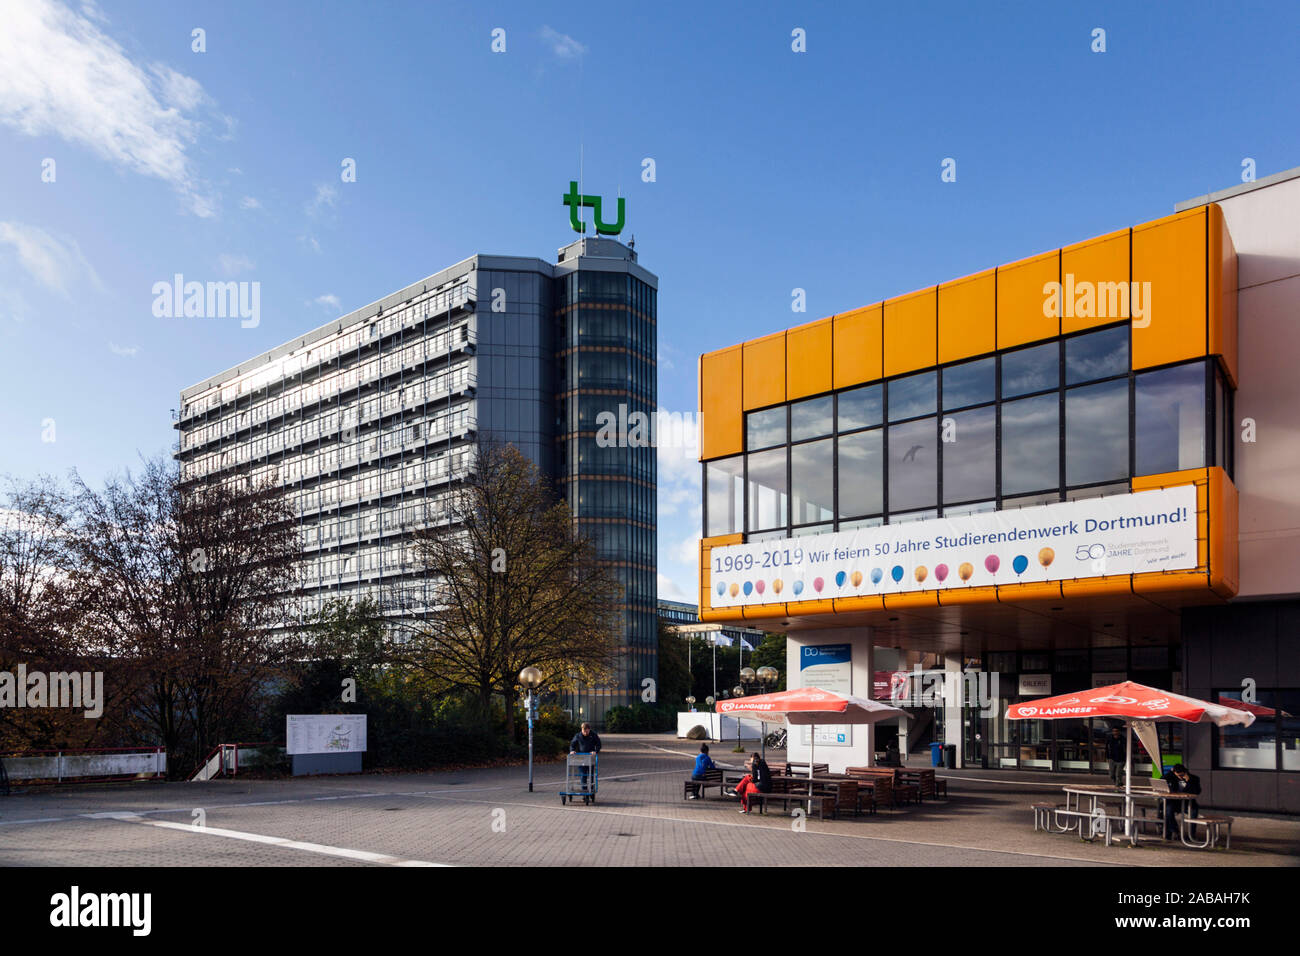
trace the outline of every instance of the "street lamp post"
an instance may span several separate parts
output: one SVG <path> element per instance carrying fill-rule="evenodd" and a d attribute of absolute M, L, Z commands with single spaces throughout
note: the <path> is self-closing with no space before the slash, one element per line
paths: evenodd
<path fill-rule="evenodd" d="M 533 769 L 534 737 L 534 725 L 537 712 L 536 690 L 542 681 L 542 675 L 539 669 L 533 666 L 529 666 L 520 671 L 519 678 L 520 682 L 527 691 L 526 700 L 526 709 L 528 729 L 528 790 L 532 793 L 534 788 Z"/>
<path fill-rule="evenodd" d="M 743 691 L 755 686 L 764 694 L 779 681 L 779 672 L 771 666 L 765 665 L 756 670 L 750 667 L 741 668 L 740 677 Z M 766 734 L 761 732 L 761 744 L 762 752 L 765 759 Z"/>

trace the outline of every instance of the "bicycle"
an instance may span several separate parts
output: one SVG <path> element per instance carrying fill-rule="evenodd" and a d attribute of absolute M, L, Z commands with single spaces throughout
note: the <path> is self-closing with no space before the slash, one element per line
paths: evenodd
<path fill-rule="evenodd" d="M 787 745 L 787 731 L 784 727 L 768 734 L 764 739 L 764 744 L 766 748 L 775 749 L 784 749 Z"/>

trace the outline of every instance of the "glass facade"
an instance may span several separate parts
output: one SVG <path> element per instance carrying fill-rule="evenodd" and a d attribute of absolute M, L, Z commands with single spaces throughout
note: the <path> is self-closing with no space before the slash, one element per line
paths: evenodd
<path fill-rule="evenodd" d="M 580 688 L 568 704 L 577 719 L 601 721 L 607 708 L 639 701 L 644 679 L 657 680 L 657 550 L 656 455 L 653 430 L 657 409 L 657 290 L 628 271 L 588 267 L 578 258 L 576 269 L 554 279 L 555 375 L 561 386 L 556 395 L 558 456 L 563 464 L 560 479 L 580 531 L 595 543 L 599 557 L 608 564 L 623 589 L 621 650 L 614 688 Z M 726 482 L 719 478 L 719 508 L 725 509 Z"/>
<path fill-rule="evenodd" d="M 1126 491 L 1131 477 L 1220 464 L 1231 472 L 1231 391 L 1215 363 L 1198 360 L 1136 373 L 1130 370 L 1130 328 L 1123 323 L 745 414 L 745 453 L 704 463 L 705 535 L 820 531 L 1032 505 Z"/>

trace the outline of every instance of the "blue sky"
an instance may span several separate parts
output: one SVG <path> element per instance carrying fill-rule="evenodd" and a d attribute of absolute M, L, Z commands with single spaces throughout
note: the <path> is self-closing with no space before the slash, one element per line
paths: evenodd
<path fill-rule="evenodd" d="M 1264 175 L 1300 165 L 1300 130 L 1294 122 L 1300 6 L 1190 3 L 842 4 L 103 3 L 14 0 L 0 39 L 0 471 L 23 476 L 79 469 L 92 483 L 169 447 L 178 390 L 475 252 L 545 256 L 572 238 L 560 196 L 581 165 L 585 192 L 627 198 L 627 227 L 644 265 L 659 275 L 660 401 L 665 410 L 694 412 L 699 353 L 1169 213 L 1177 201 L 1240 182 L 1245 157 Z M 694 541 L 699 531 L 698 467 L 691 449 L 661 448 L 660 594 L 692 595 Z M 155 318 L 151 288 L 179 271 L 192 280 L 251 280 L 261 284 L 261 321 Z M 806 289 L 807 313 L 791 313 L 791 289 Z M 940 162 L 956 159 L 957 182 L 940 182 Z M 340 181 L 343 159 L 356 160 L 356 183 Z M 806 30 L 806 53 L 791 50 L 794 29 Z M 656 182 L 641 181 L 644 158 L 655 159 Z M 1105 29 L 1106 52 L 1092 52 L 1094 28 Z M 490 49 L 495 28 L 505 29 L 505 53 Z M 193 52 L 193 29 L 205 30 L 206 52 Z"/>

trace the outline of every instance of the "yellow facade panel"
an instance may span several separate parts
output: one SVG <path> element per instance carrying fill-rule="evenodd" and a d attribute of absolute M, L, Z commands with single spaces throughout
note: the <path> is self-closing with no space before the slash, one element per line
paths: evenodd
<path fill-rule="evenodd" d="M 832 387 L 832 341 L 833 319 L 829 318 L 811 324 L 792 329 L 787 333 L 786 352 L 787 382 L 787 400 L 793 400 L 830 391 Z"/>
<path fill-rule="evenodd" d="M 1061 333 L 1066 334 L 1130 318 L 1130 229 L 1118 231 L 1061 249 Z"/>
<path fill-rule="evenodd" d="M 1132 345 L 1132 364 L 1134 369 L 1143 369 L 1196 358 L 1207 354 L 1207 207 L 1198 208 L 1133 228 L 1132 242 L 1133 320 Z"/>
<path fill-rule="evenodd" d="M 719 351 L 702 355 L 699 361 L 700 456 L 704 460 L 741 453 L 743 449 L 742 373 L 742 350 L 739 345 Z"/>
<path fill-rule="evenodd" d="M 938 286 L 937 319 L 938 334 L 937 353 L 938 362 L 942 364 L 993 351 L 996 346 L 996 288 L 995 269 Z"/>
<path fill-rule="evenodd" d="M 935 366 L 937 362 L 937 301 L 936 288 L 930 288 L 894 299 L 887 300 L 884 304 L 884 375 L 888 377 Z"/>
<path fill-rule="evenodd" d="M 1047 284 L 1059 282 L 1060 264 L 1059 249 L 997 268 L 997 347 L 1001 349 L 1057 337 L 1060 333 L 1059 303 Z"/>
<path fill-rule="evenodd" d="M 786 332 L 781 332 L 748 342 L 743 344 L 743 389 L 742 402 L 744 411 L 765 407 L 786 401 Z"/>
<path fill-rule="evenodd" d="M 1132 583 L 1130 575 L 1065 580 L 1061 582 L 1062 599 L 1078 598 L 1080 599 L 1121 594 L 1132 594 Z"/>
<path fill-rule="evenodd" d="M 1238 262 L 1234 244 L 1228 231 L 1221 208 L 1216 204 L 1209 204 L 1207 211 L 1209 219 L 1207 226 L 1209 246 L 1208 261 L 1209 350 L 1211 355 L 1217 355 L 1232 387 L 1237 386 L 1238 348 L 1238 329 L 1237 308 Z"/>
<path fill-rule="evenodd" d="M 883 305 L 877 304 L 835 316 L 833 320 L 833 388 L 840 389 L 878 380 L 882 377 L 883 341 Z"/>

